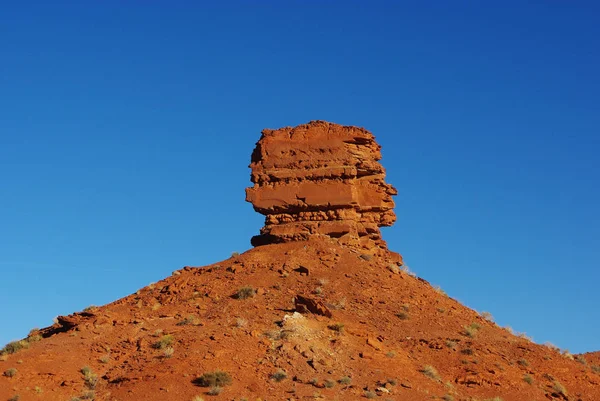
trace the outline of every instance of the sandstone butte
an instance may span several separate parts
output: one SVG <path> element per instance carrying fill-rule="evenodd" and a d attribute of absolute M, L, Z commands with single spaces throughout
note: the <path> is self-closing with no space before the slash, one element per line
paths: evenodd
<path fill-rule="evenodd" d="M 379 163 L 381 151 L 372 134 L 364 129 L 316 121 L 296 127 L 264 131 L 251 157 L 252 187 L 247 190 L 247 199 L 265 218 L 265 225 L 252 242 L 255 248 L 210 266 L 181 268 L 165 279 L 107 305 L 59 317 L 53 326 L 32 331 L 24 340 L 6 345 L 0 359 L 0 401 L 9 400 L 210 400 L 428 400 L 485 401 L 600 400 L 600 354 L 571 355 L 552 346 L 537 344 L 494 323 L 491 318 L 466 307 L 405 269 L 400 255 L 388 250 L 378 228 L 394 224 L 393 200 L 396 190 L 384 181 L 385 171 Z"/>

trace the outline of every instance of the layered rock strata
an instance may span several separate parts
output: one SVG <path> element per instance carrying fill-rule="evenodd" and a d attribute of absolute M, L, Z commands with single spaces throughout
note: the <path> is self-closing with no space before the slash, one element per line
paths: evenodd
<path fill-rule="evenodd" d="M 379 162 L 381 158 L 380 146 L 375 141 L 373 134 L 362 128 L 335 124 L 322 121 L 312 121 L 307 124 L 273 130 L 265 129 L 253 152 L 250 165 L 253 187 L 246 189 L 246 200 L 251 203 L 256 211 L 266 216 L 265 225 L 258 236 L 253 237 L 252 244 L 256 246 L 273 243 L 307 240 L 313 237 L 324 236 L 338 238 L 343 242 L 370 247 L 374 245 L 385 248 L 385 243 L 381 238 L 379 227 L 392 225 L 396 219 L 392 197 L 397 194 L 396 188 L 384 182 L 385 170 Z"/>

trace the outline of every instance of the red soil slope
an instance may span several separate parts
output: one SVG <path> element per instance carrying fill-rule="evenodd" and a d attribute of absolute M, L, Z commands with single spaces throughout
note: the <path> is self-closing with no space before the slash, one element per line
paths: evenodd
<path fill-rule="evenodd" d="M 557 351 L 511 334 L 421 280 L 397 269 L 385 256 L 369 257 L 332 239 L 261 246 L 220 263 L 202 268 L 185 268 L 166 279 L 114 303 L 61 319 L 61 323 L 40 331 L 44 338 L 0 361 L 0 370 L 17 369 L 13 377 L 0 376 L 0 401 L 20 394 L 21 400 L 68 400 L 88 394 L 92 389 L 97 400 L 192 400 L 194 396 L 218 400 L 284 400 L 318 399 L 349 400 L 370 397 L 387 400 L 429 400 L 435 397 L 458 400 L 493 399 L 497 396 L 506 401 L 537 400 L 600 400 L 600 377 L 592 354 L 585 364 L 564 356 Z M 211 389 L 195 385 L 195 379 L 214 370 L 226 371 L 233 380 L 216 396 L 206 395 Z M 304 294 L 332 313 L 332 318 L 311 313 L 293 302 L 295 296 Z M 153 347 L 165 335 L 172 335 L 172 352 Z M 88 365 L 98 378 L 97 383 L 87 383 L 81 369 Z M 256 290 L 246 299 L 235 299 L 237 290 L 249 286 Z M 287 376 L 279 382 L 272 377 L 280 368 Z M 429 376 L 424 372 L 427 365 L 435 369 Z M 294 315 L 296 308 L 304 313 Z"/>

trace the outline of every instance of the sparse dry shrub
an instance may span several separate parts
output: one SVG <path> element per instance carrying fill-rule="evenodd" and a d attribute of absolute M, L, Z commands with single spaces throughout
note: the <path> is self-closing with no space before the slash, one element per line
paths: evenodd
<path fill-rule="evenodd" d="M 174 348 L 170 347 L 168 347 L 163 350 L 163 357 L 166 358 L 171 358 L 174 354 Z"/>
<path fill-rule="evenodd" d="M 86 366 L 81 369 L 81 372 L 84 376 L 84 383 L 87 388 L 91 390 L 94 390 L 98 382 L 98 377 L 92 370 L 89 366 Z"/>
<path fill-rule="evenodd" d="M 531 375 L 527 374 L 525 375 L 524 375 L 523 379 L 526 383 L 531 384 L 533 383 L 533 377 Z"/>
<path fill-rule="evenodd" d="M 432 366 L 431 365 L 427 365 L 422 368 L 421 372 L 428 377 L 435 380 L 440 380 L 440 378 L 439 374 L 436 369 Z"/>
<path fill-rule="evenodd" d="M 13 368 L 9 368 L 4 372 L 4 376 L 8 377 L 12 377 L 16 376 L 18 372 L 17 369 Z"/>
<path fill-rule="evenodd" d="M 587 362 L 586 358 L 582 355 L 578 355 L 573 359 L 578 362 L 582 364 L 587 366 Z"/>
<path fill-rule="evenodd" d="M 525 367 L 529 366 L 529 364 L 527 360 L 523 358 L 517 361 L 518 365 Z"/>
<path fill-rule="evenodd" d="M 518 333 L 517 336 L 521 338 L 530 342 L 534 341 L 533 340 L 532 337 L 528 336 L 526 333 L 522 332 L 523 333 Z"/>
<path fill-rule="evenodd" d="M 493 322 L 493 317 L 491 313 L 486 311 L 482 311 L 480 314 L 480 316 L 484 319 L 488 321 Z"/>
<path fill-rule="evenodd" d="M 345 376 L 338 380 L 338 382 L 342 385 L 350 385 L 352 381 L 352 380 L 349 376 Z"/>
<path fill-rule="evenodd" d="M 195 316 L 191 315 L 190 315 L 183 320 L 177 323 L 177 326 L 191 325 L 195 325 L 197 323 L 197 319 Z"/>
<path fill-rule="evenodd" d="M 280 382 L 287 378 L 287 373 L 281 369 L 278 369 L 276 372 L 271 375 L 271 379 L 277 382 Z"/>
<path fill-rule="evenodd" d="M 593 372 L 598 373 L 600 373 L 600 366 L 596 365 L 593 365 L 591 368 Z"/>
<path fill-rule="evenodd" d="M 574 356 L 566 349 L 562 351 L 562 356 L 568 359 L 573 360 L 574 360 Z"/>
<path fill-rule="evenodd" d="M 18 340 L 20 341 L 16 341 L 8 343 L 0 352 L 0 354 L 13 354 L 23 349 L 27 349 L 30 345 L 28 341 L 26 340 Z"/>
<path fill-rule="evenodd" d="M 220 370 L 216 370 L 216 371 L 204 373 L 203 375 L 193 380 L 193 384 L 203 387 L 223 387 L 232 384 L 232 379 L 229 373 Z"/>
<path fill-rule="evenodd" d="M 433 287 L 436 292 L 441 295 L 447 296 L 446 292 L 438 285 L 437 285 Z"/>
<path fill-rule="evenodd" d="M 335 385 L 335 381 L 327 379 L 327 380 L 324 381 L 324 386 L 327 388 L 333 388 Z"/>
<path fill-rule="evenodd" d="M 283 340 L 289 337 L 291 333 L 290 330 L 271 330 L 273 331 L 268 331 L 264 333 L 265 337 L 276 341 Z"/>
<path fill-rule="evenodd" d="M 30 343 L 38 342 L 42 340 L 42 336 L 39 334 L 37 329 L 31 331 L 26 339 L 27 342 Z"/>
<path fill-rule="evenodd" d="M 255 296 L 256 295 L 256 291 L 253 287 L 249 286 L 245 286 L 241 288 L 233 295 L 235 299 L 243 300 L 251 298 Z"/>
<path fill-rule="evenodd" d="M 364 396 L 368 399 L 373 399 L 377 397 L 377 394 L 375 392 L 371 391 L 365 391 Z"/>
<path fill-rule="evenodd" d="M 453 350 L 455 350 L 457 345 L 457 342 L 452 340 L 446 340 L 446 343 L 445 343 L 447 347 Z"/>
<path fill-rule="evenodd" d="M 395 315 L 401 320 L 408 320 L 410 317 L 408 313 L 404 311 L 400 311 L 402 312 L 399 312 Z"/>
<path fill-rule="evenodd" d="M 212 386 L 207 393 L 209 395 L 214 395 L 212 396 L 219 395 L 223 390 L 223 388 L 218 386 Z"/>
<path fill-rule="evenodd" d="M 447 395 L 442 396 L 442 400 L 447 401 L 454 401 L 454 397 L 450 394 L 445 394 Z"/>
<path fill-rule="evenodd" d="M 396 274 L 400 273 L 400 269 L 397 264 L 392 264 L 394 263 L 387 265 L 388 270 L 394 274 Z"/>
<path fill-rule="evenodd" d="M 345 299 L 347 298 L 341 298 L 336 302 L 332 304 L 332 308 L 336 310 L 341 310 L 345 309 L 347 300 Z"/>
<path fill-rule="evenodd" d="M 20 400 L 20 396 L 17 394 L 8 399 L 8 401 L 18 401 Z"/>
<path fill-rule="evenodd" d="M 415 273 L 409 269 L 411 268 L 407 267 L 409 266 L 405 264 L 400 267 L 400 268 L 404 273 L 412 277 L 416 277 L 416 273 Z"/>
<path fill-rule="evenodd" d="M 172 345 L 174 341 L 174 336 L 170 334 L 166 334 L 168 335 L 163 335 L 159 340 L 152 345 L 154 349 L 164 349 Z"/>
<path fill-rule="evenodd" d="M 478 333 L 478 332 L 481 327 L 480 325 L 474 322 L 467 326 L 462 327 L 464 328 L 463 334 L 470 338 L 474 338 Z"/>
<path fill-rule="evenodd" d="M 559 382 L 558 381 L 554 381 L 552 387 L 552 391 L 557 394 L 561 395 L 568 396 L 567 389 Z"/>
<path fill-rule="evenodd" d="M 345 325 L 341 323 L 334 323 L 327 326 L 330 330 L 340 333 L 342 333 L 344 330 Z"/>

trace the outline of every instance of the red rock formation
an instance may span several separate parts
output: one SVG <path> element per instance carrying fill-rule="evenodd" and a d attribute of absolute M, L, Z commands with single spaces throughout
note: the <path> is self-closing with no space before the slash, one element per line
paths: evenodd
<path fill-rule="evenodd" d="M 292 241 L 304 240 L 317 236 L 327 236 L 340 239 L 344 243 L 360 244 L 370 248 L 374 245 L 386 248 L 381 238 L 379 227 L 392 225 L 396 219 L 392 197 L 397 194 L 396 188 L 384 182 L 385 171 L 379 162 L 381 158 L 380 146 L 370 132 L 362 128 L 335 124 L 322 121 L 312 121 L 307 124 L 274 130 L 264 129 L 252 155 L 251 166 L 251 180 L 255 186 L 246 189 L 246 200 L 252 203 L 256 211 L 267 216 L 261 234 L 251 239 L 254 246 Z"/>

